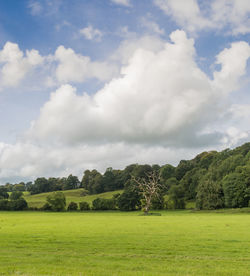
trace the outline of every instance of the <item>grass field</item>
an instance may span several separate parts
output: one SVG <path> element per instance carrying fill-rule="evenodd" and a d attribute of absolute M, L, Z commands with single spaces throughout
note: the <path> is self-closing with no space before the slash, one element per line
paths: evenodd
<path fill-rule="evenodd" d="M 175 211 L 162 211 L 162 216 L 140 216 L 138 212 L 77 212 L 73 213 L 67 212 L 63 213 L 29 212 L 0 212 L 0 275 L 7 275 L 228 275 L 250 275 L 250 212 L 248 208 L 247 213 L 231 213 L 231 211 L 209 212 Z"/>
<path fill-rule="evenodd" d="M 78 203 L 82 201 L 86 201 L 87 202 L 91 205 L 92 201 L 96 198 L 98 197 L 103 198 L 112 198 L 113 195 L 117 193 L 121 193 L 123 191 L 121 190 L 115 191 L 98 194 L 93 195 L 81 196 L 83 189 L 75 189 L 73 190 L 68 190 L 62 191 L 65 195 L 66 197 L 67 205 L 72 201 Z M 52 193 L 43 193 L 39 194 L 31 195 L 27 192 L 25 192 L 24 195 L 25 200 L 28 202 L 28 206 L 31 207 L 36 207 L 40 208 L 41 207 L 45 204 L 47 196 Z"/>

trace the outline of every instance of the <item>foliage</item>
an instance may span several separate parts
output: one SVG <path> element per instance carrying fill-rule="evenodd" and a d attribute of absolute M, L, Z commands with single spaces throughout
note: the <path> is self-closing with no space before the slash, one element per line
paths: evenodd
<path fill-rule="evenodd" d="M 0 200 L 0 210 L 13 211 L 20 211 L 26 209 L 28 206 L 26 200 L 22 198 L 20 198 L 16 200 L 10 200 L 4 199 Z"/>
<path fill-rule="evenodd" d="M 133 211 L 139 208 L 140 208 L 141 204 L 140 199 L 141 198 L 138 192 L 130 189 L 125 189 L 125 190 L 119 197 L 117 201 L 118 206 L 119 210 L 124 211 Z"/>
<path fill-rule="evenodd" d="M 70 202 L 67 209 L 69 211 L 75 211 L 79 208 L 78 207 L 77 203 L 73 202 Z"/>
<path fill-rule="evenodd" d="M 160 192 L 157 196 L 152 198 L 151 205 L 151 209 L 156 210 L 160 210 L 164 209 L 164 196 L 162 192 Z"/>
<path fill-rule="evenodd" d="M 175 176 L 178 181 L 182 179 L 182 178 L 186 173 L 192 169 L 193 169 L 194 165 L 192 161 L 182 160 L 181 160 L 179 164 L 176 168 L 175 172 Z"/>
<path fill-rule="evenodd" d="M 213 180 L 211 176 L 208 175 L 208 176 L 202 179 L 198 186 L 196 202 L 196 207 L 199 209 L 215 209 L 222 208 L 224 205 L 224 200 L 222 187 L 220 183 Z"/>
<path fill-rule="evenodd" d="M 66 180 L 65 185 L 64 183 L 63 189 L 66 190 L 77 189 L 80 185 L 80 181 L 79 181 L 77 176 L 73 176 L 71 173 Z"/>
<path fill-rule="evenodd" d="M 22 197 L 23 196 L 23 192 L 19 191 L 13 191 L 10 196 L 10 198 L 9 196 L 10 200 L 16 200 Z"/>
<path fill-rule="evenodd" d="M 243 174 L 234 172 L 236 173 L 231 173 L 224 177 L 223 180 L 223 189 L 225 197 L 225 206 L 230 208 L 243 207 L 247 207 L 249 203 L 250 197 L 250 186 L 247 185 L 245 176 Z"/>
<path fill-rule="evenodd" d="M 0 210 L 4 210 L 2 211 L 8 210 L 8 202 L 10 202 L 6 199 L 0 199 Z"/>
<path fill-rule="evenodd" d="M 52 209 L 52 207 L 47 201 L 41 208 L 42 211 L 51 211 Z"/>
<path fill-rule="evenodd" d="M 197 194 L 197 189 L 198 185 L 201 181 L 202 177 L 207 173 L 207 170 L 203 168 L 196 167 L 191 170 L 187 172 L 181 180 L 180 183 L 183 187 L 185 192 L 185 196 L 187 200 L 195 199 Z"/>
<path fill-rule="evenodd" d="M 83 201 L 79 203 L 79 208 L 81 211 L 85 211 L 90 210 L 90 207 L 88 202 Z"/>
<path fill-rule="evenodd" d="M 6 187 L 0 186 L 0 199 L 8 199 L 9 197 L 8 191 Z"/>
<path fill-rule="evenodd" d="M 47 197 L 47 201 L 50 206 L 52 211 L 64 211 L 66 206 L 66 199 L 64 193 L 57 191 L 59 192 L 55 192 Z"/>
<path fill-rule="evenodd" d="M 27 203 L 25 199 L 21 197 L 22 198 L 20 198 L 16 200 L 12 200 L 8 202 L 8 206 L 9 210 L 14 211 L 20 211 L 26 209 L 28 207 Z"/>
<path fill-rule="evenodd" d="M 185 191 L 183 186 L 181 185 L 172 185 L 170 189 L 168 195 L 169 193 L 169 201 L 172 201 L 174 210 L 175 209 L 185 209 Z"/>
<path fill-rule="evenodd" d="M 92 209 L 95 210 L 115 210 L 116 208 L 115 200 L 114 199 L 110 199 L 96 198 L 92 203 Z"/>

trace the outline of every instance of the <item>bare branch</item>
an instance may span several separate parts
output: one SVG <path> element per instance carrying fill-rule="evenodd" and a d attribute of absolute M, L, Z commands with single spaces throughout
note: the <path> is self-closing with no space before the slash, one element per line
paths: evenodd
<path fill-rule="evenodd" d="M 146 173 L 147 179 L 145 178 L 139 178 L 139 179 L 132 176 L 133 181 L 136 183 L 139 189 L 139 190 L 143 197 L 145 202 L 144 206 L 144 210 L 145 214 L 147 214 L 151 206 L 151 202 L 154 196 L 159 198 L 159 195 L 160 191 L 163 187 L 160 183 L 160 178 L 159 173 L 155 172 L 157 171 L 151 171 L 153 172 Z"/>

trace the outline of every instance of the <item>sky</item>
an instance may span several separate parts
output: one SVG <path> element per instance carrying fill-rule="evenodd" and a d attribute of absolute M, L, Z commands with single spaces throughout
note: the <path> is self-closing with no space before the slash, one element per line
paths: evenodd
<path fill-rule="evenodd" d="M 72 173 L 81 177 L 86 169 L 97 169 L 103 173 L 107 167 L 123 168 L 130 164 L 168 164 L 177 165 L 181 159 L 190 159 L 200 152 L 233 148 L 250 140 L 250 88 L 250 5 L 248 0 L 49 0 L 1 0 L 0 5 L 0 184 L 34 180 L 38 177 L 66 176 Z"/>

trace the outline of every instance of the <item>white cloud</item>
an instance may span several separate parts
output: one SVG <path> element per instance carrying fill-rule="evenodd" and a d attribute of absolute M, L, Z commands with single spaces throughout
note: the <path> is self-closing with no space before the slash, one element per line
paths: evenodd
<path fill-rule="evenodd" d="M 158 37 L 146 36 L 139 39 L 135 38 L 124 41 L 112 57 L 114 61 L 120 61 L 123 65 L 120 74 L 113 77 L 113 71 L 109 69 L 108 63 L 94 62 L 88 58 L 62 46 L 58 47 L 54 55 L 42 58 L 35 50 L 27 51 L 25 56 L 16 44 L 10 44 L 0 55 L 0 63 L 7 64 L 28 64 L 29 70 L 43 61 L 52 73 L 48 81 L 52 85 L 60 83 L 65 83 L 51 94 L 50 98 L 41 109 L 38 119 L 33 122 L 31 128 L 22 140 L 13 145 L 0 143 L 0 179 L 34 179 L 39 176 L 61 176 L 73 173 L 79 175 L 86 169 L 96 168 L 102 171 L 107 167 L 112 166 L 122 168 L 131 163 L 175 163 L 184 158 L 191 158 L 202 150 L 234 145 L 246 140 L 250 132 L 237 124 L 238 120 L 228 122 L 229 118 L 242 116 L 248 122 L 249 117 L 248 106 L 232 106 L 230 112 L 225 104 L 231 91 L 239 86 L 241 79 L 246 73 L 247 61 L 250 55 L 247 42 L 235 42 L 216 56 L 216 61 L 222 68 L 214 72 L 212 79 L 200 69 L 196 62 L 196 53 L 193 39 L 187 38 L 185 32 L 177 30 L 170 35 L 170 42 L 164 41 Z M 91 77 L 102 79 L 113 78 L 103 88 L 92 95 L 82 93 L 68 83 L 82 82 Z M 55 72 L 50 68 L 55 66 Z"/>
<path fill-rule="evenodd" d="M 127 39 L 123 40 L 118 48 L 111 57 L 111 59 L 124 65 L 128 64 L 129 61 L 134 54 L 138 49 L 142 49 L 154 52 L 154 53 L 159 52 L 159 51 L 164 49 L 165 42 L 158 37 L 147 35 L 144 36 L 139 38 L 135 36 L 132 34 L 128 34 L 128 35 Z"/>
<path fill-rule="evenodd" d="M 211 18 L 215 25 L 213 26 L 221 28 L 228 27 L 228 33 L 235 35 L 241 34 L 245 34 L 250 32 L 250 8 L 249 1 L 245 0 L 214 0 L 211 5 Z"/>
<path fill-rule="evenodd" d="M 214 79 L 215 83 L 221 90 L 225 90 L 226 92 L 230 92 L 236 89 L 239 84 L 237 80 L 246 73 L 246 69 L 247 61 L 250 56 L 250 47 L 248 43 L 242 41 L 238 42 L 232 43 L 230 48 L 224 49 L 216 58 L 216 63 L 221 65 L 221 70 L 214 73 Z"/>
<path fill-rule="evenodd" d="M 121 143 L 98 145 L 77 145 L 73 147 L 40 146 L 36 144 L 26 142 L 24 143 L 18 143 L 14 145 L 0 143 L 0 184 L 5 181 L 28 181 L 43 176 L 47 177 L 56 176 L 66 176 L 70 174 L 74 174 L 81 177 L 85 169 L 97 169 L 103 173 L 107 167 L 121 168 L 134 163 L 164 164 L 168 163 L 175 164 L 185 155 L 188 159 L 194 157 L 198 150 L 170 149 L 159 146 L 145 147 L 142 145 L 129 145 Z"/>
<path fill-rule="evenodd" d="M 112 0 L 110 1 L 116 4 L 125 6 L 130 7 L 131 5 L 131 4 L 130 0 Z"/>
<path fill-rule="evenodd" d="M 178 24 L 184 29 L 190 32 L 194 32 L 209 29 L 222 30 L 227 33 L 235 35 L 241 34 L 245 34 L 250 32 L 250 6 L 247 0 L 223 0 L 203 1 L 199 2 L 196 0 L 154 0 L 155 5 L 159 7 L 165 14 L 171 16 L 177 24 Z"/>
<path fill-rule="evenodd" d="M 231 147 L 238 144 L 239 142 L 243 140 L 243 141 L 249 138 L 250 136 L 250 132 L 244 131 L 242 131 L 235 127 L 231 127 L 227 129 L 225 134 L 222 140 L 222 141 L 226 148 L 227 147 Z"/>
<path fill-rule="evenodd" d="M 203 28 L 211 26 L 211 22 L 207 19 L 202 16 L 200 8 L 196 0 L 177 0 L 179 1 L 173 0 L 155 0 L 154 2 L 156 6 L 157 6 L 161 9 L 168 15 L 172 16 L 175 21 L 182 27 L 186 30 L 192 32 L 203 29 Z"/>
<path fill-rule="evenodd" d="M 55 92 L 51 94 L 51 98 L 43 107 L 39 118 L 33 125 L 30 135 L 37 138 L 50 140 L 68 144 L 81 143 L 124 142 L 128 143 L 151 144 L 159 143 L 164 145 L 189 146 L 217 143 L 223 134 L 217 133 L 201 134 L 203 129 L 208 125 L 216 121 L 223 111 L 219 105 L 231 90 L 231 85 L 236 87 L 240 78 L 245 72 L 246 61 L 249 57 L 248 52 L 250 46 L 246 43 L 240 42 L 232 44 L 231 49 L 226 49 L 218 55 L 217 60 L 222 66 L 221 70 L 214 73 L 214 80 L 210 79 L 205 73 L 200 70 L 195 61 L 195 51 L 193 39 L 187 39 L 185 32 L 177 30 L 170 35 L 172 43 L 165 43 L 163 49 L 156 51 L 146 50 L 140 47 L 130 59 L 128 64 L 121 69 L 121 77 L 112 80 L 93 96 L 85 94 L 80 95 L 76 93 L 76 89 L 69 85 L 62 86 Z M 233 65 L 236 71 L 229 70 Z M 239 57 L 236 62 L 235 57 Z"/>
<path fill-rule="evenodd" d="M 92 25 L 88 25 L 87 27 L 80 29 L 80 31 L 79 31 L 81 35 L 83 35 L 86 39 L 90 40 L 101 41 L 101 39 L 103 35 L 103 33 L 98 29 L 93 28 L 93 26 Z"/>
<path fill-rule="evenodd" d="M 155 22 L 144 17 L 144 18 L 141 19 L 141 22 L 142 26 L 143 26 L 147 29 L 154 34 L 163 35 L 165 33 L 164 30 L 165 29 L 160 28 L 158 24 Z"/>
<path fill-rule="evenodd" d="M 117 69 L 115 65 L 110 64 L 103 62 L 92 62 L 89 57 L 77 54 L 70 48 L 67 49 L 63 46 L 59 46 L 55 53 L 54 59 L 58 62 L 56 70 L 56 76 L 57 80 L 61 83 L 74 82 L 83 82 L 87 79 L 92 78 L 96 78 L 102 81 L 108 80 L 112 77 L 117 74 Z"/>
<path fill-rule="evenodd" d="M 37 50 L 26 51 L 26 56 L 24 56 L 24 53 L 19 49 L 18 45 L 10 42 L 7 42 L 4 46 L 0 53 L 0 71 L 1 87 L 8 86 L 10 87 L 17 86 L 34 67 L 43 63 L 43 58 L 39 54 Z"/>
<path fill-rule="evenodd" d="M 0 50 L 0 89 L 8 87 L 17 87 L 23 81 L 27 79 L 27 89 L 34 89 L 48 87 L 54 87 L 64 83 L 82 83 L 90 79 L 94 78 L 100 81 L 107 81 L 118 75 L 118 68 L 117 61 L 111 59 L 106 62 L 104 61 L 93 61 L 87 56 L 76 53 L 73 49 L 60 46 L 57 48 L 54 55 L 41 56 L 37 50 L 26 50 L 25 53 L 19 49 L 18 44 L 7 42 L 4 46 L 2 50 Z"/>
<path fill-rule="evenodd" d="M 29 10 L 30 8 L 30 13 L 34 16 L 39 15 L 43 10 L 43 8 L 41 4 L 37 1 L 30 1 L 28 5 Z"/>

